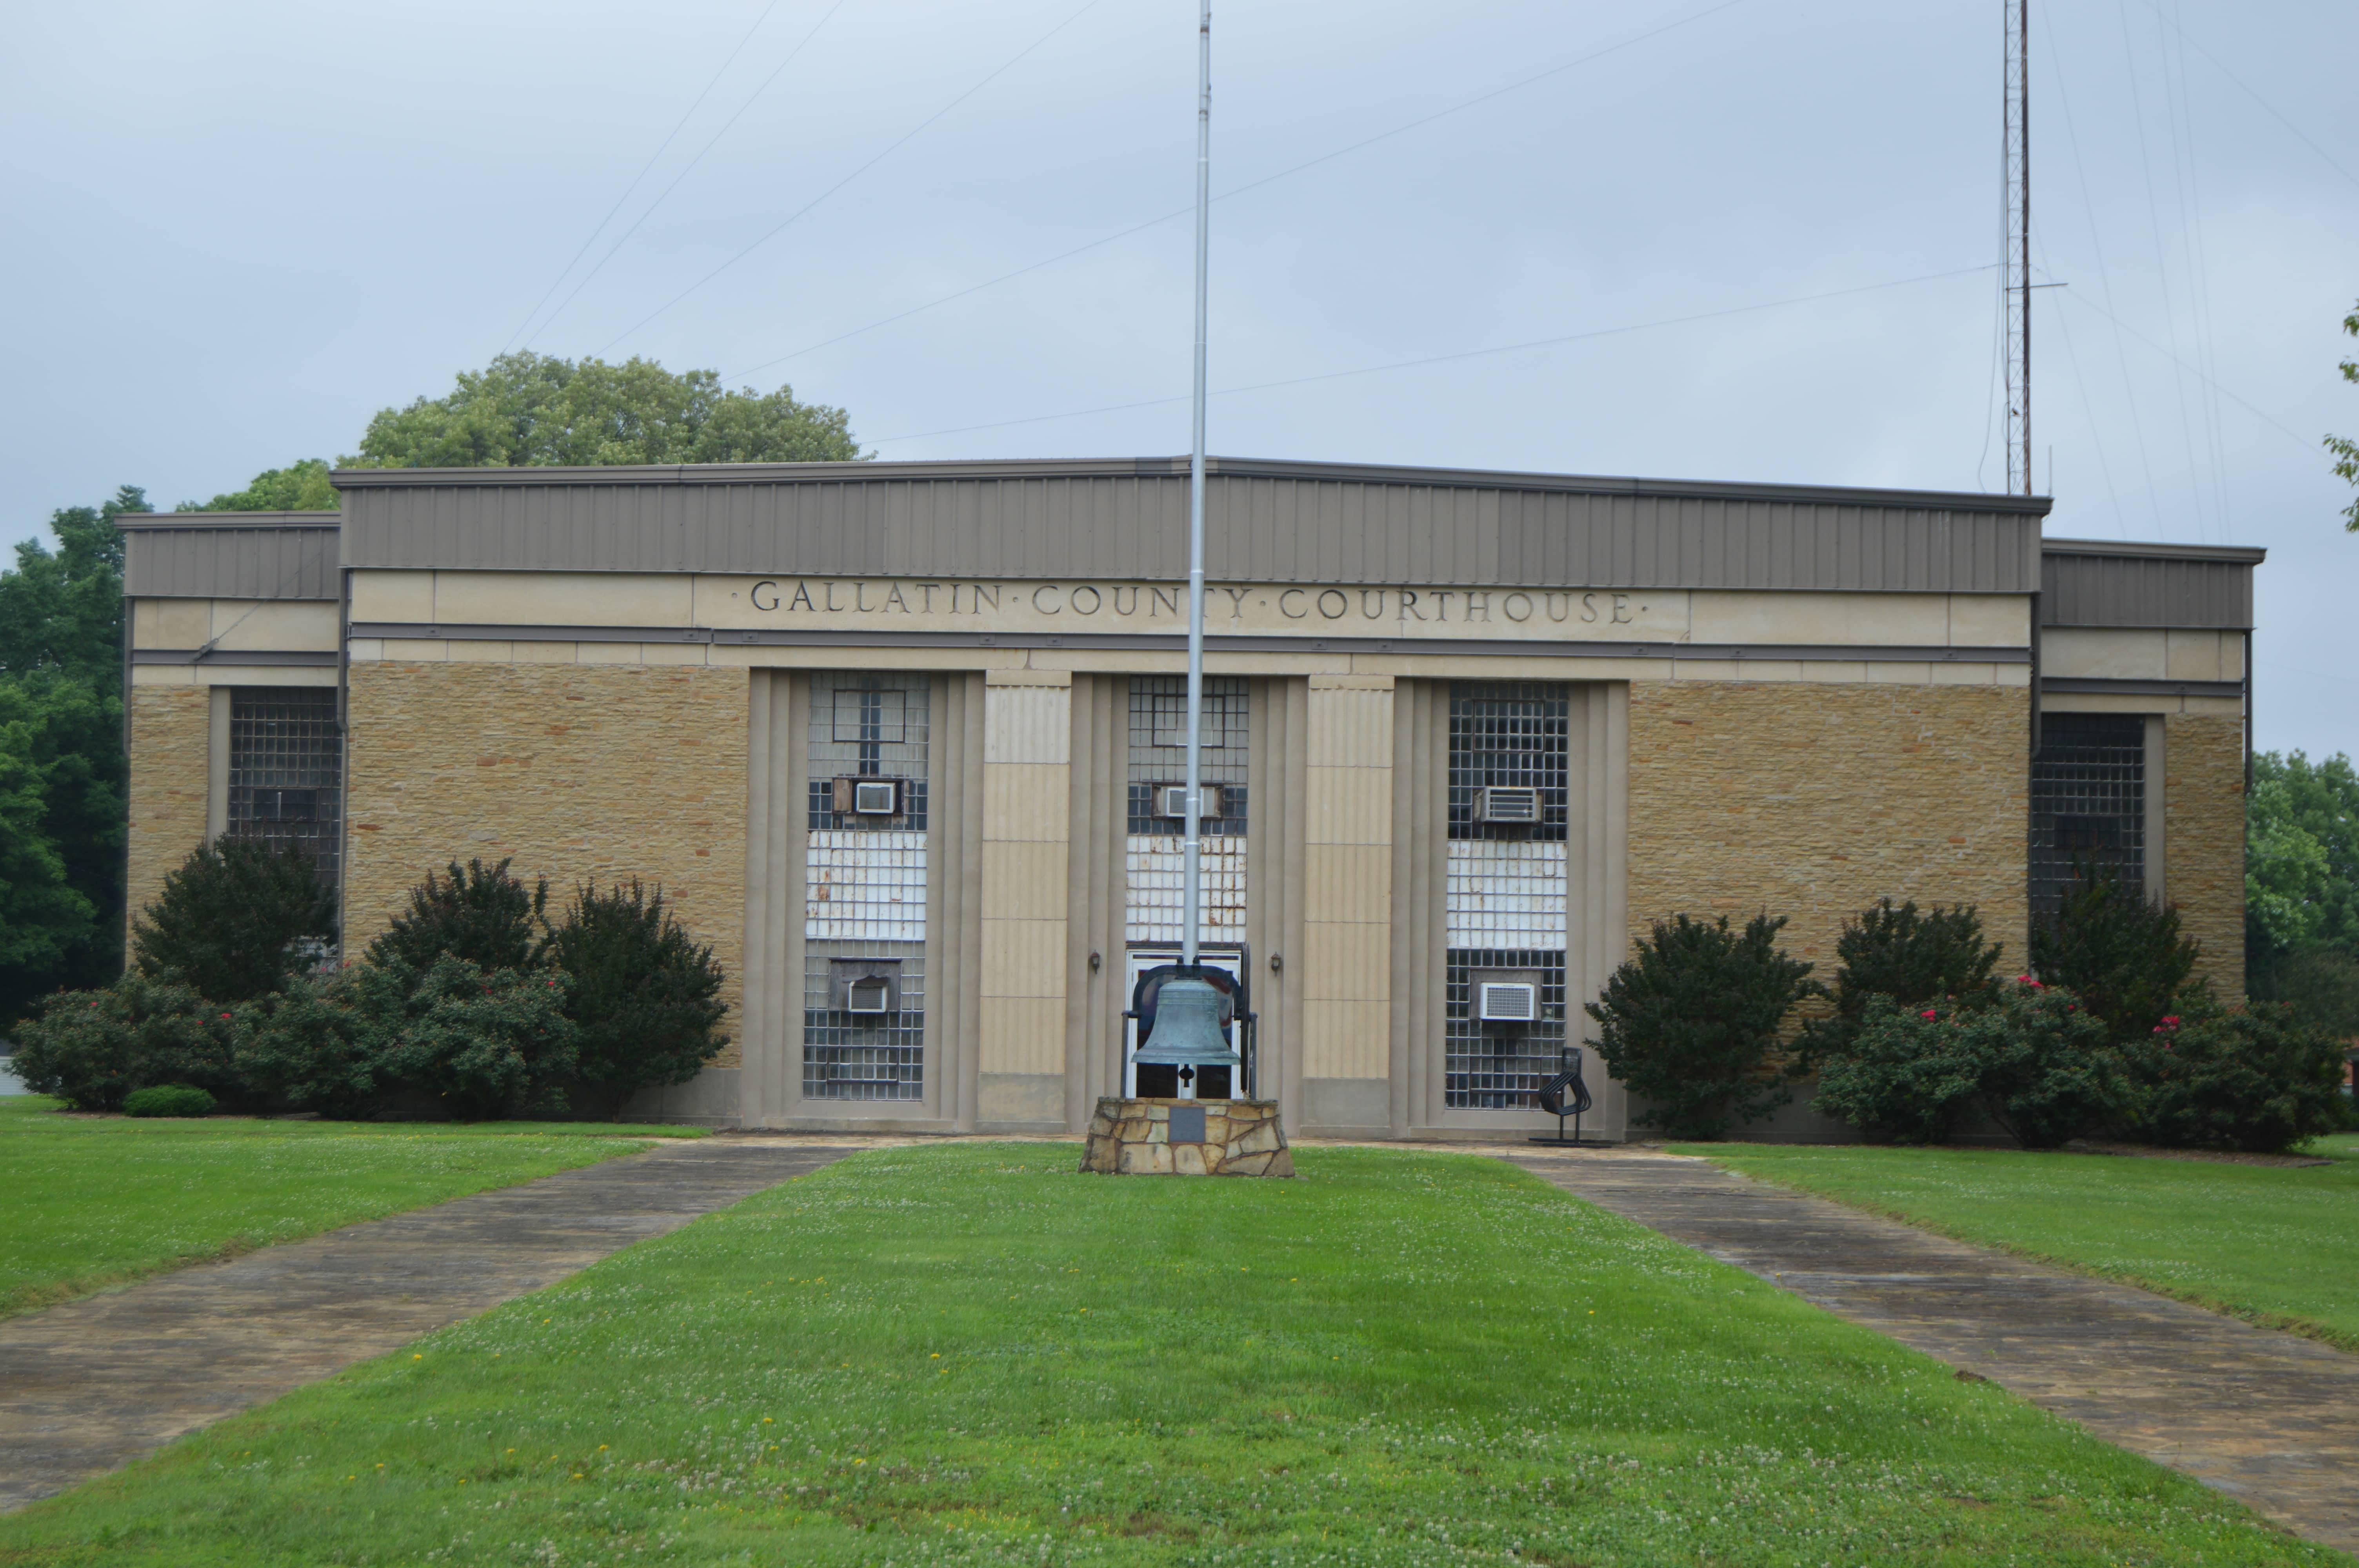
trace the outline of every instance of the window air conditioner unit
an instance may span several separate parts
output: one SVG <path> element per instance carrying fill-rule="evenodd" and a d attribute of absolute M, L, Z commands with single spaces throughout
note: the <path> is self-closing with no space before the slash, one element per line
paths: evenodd
<path fill-rule="evenodd" d="M 881 1015 L 890 1011 L 891 983 L 885 976 L 872 976 L 853 979 L 847 985 L 846 1011 L 854 1014 Z"/>
<path fill-rule="evenodd" d="M 843 775 L 833 780 L 833 809 L 837 815 L 867 817 L 891 817 L 904 815 L 903 780 L 897 778 L 853 775 Z"/>
<path fill-rule="evenodd" d="M 1538 824 L 1541 819 L 1542 810 L 1539 789 L 1527 786 L 1481 786 L 1476 789 L 1473 804 L 1473 816 L 1476 821 L 1501 824 Z"/>
<path fill-rule="evenodd" d="M 1478 1017 L 1481 1022 L 1530 1022 L 1538 1021 L 1538 986 L 1529 982 L 1511 981 L 1484 981 L 1478 987 Z"/>
<path fill-rule="evenodd" d="M 1154 816 L 1184 821 L 1186 815 L 1186 789 L 1184 784 L 1159 784 L 1153 788 Z M 1215 818 L 1224 815 L 1222 786 L 1207 784 L 1200 786 L 1202 804 L 1201 817 Z"/>
<path fill-rule="evenodd" d="M 830 958 L 829 963 L 829 1008 L 855 1017 L 878 1018 L 901 1011 L 901 964 L 896 959 Z"/>

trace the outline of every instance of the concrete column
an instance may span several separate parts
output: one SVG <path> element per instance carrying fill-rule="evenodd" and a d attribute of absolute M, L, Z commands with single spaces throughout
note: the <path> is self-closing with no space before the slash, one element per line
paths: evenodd
<path fill-rule="evenodd" d="M 1065 1127 L 1067 937 L 1071 675 L 1055 671 L 987 671 L 984 688 L 981 1022 L 976 1124 L 983 1130 L 1062 1130 Z"/>
<path fill-rule="evenodd" d="M 1381 1136 L 1389 1128 L 1392 860 L 1394 817 L 1394 682 L 1390 676 L 1314 676 L 1310 678 L 1305 840 L 1304 950 L 1301 956 L 1303 1130 Z"/>

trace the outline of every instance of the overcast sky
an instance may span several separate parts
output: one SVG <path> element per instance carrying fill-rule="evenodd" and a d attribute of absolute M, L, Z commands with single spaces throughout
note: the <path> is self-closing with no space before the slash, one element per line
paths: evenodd
<path fill-rule="evenodd" d="M 561 355 L 644 356 L 848 408 L 858 437 L 886 458 L 1163 454 L 1186 449 L 1196 12 L 1188 0 L 717 0 L 708 4 L 418 0 L 367 5 L 307 3 L 27 7 L 0 59 L 8 348 L 0 363 L 6 538 L 134 482 L 161 506 L 240 486 L 261 468 L 352 451 L 368 418 L 516 345 Z M 1655 476 L 2002 490 L 1995 351 L 2002 0 L 1236 1 L 1216 16 L 1213 265 L 1212 449 L 1244 455 Z M 2359 752 L 2358 554 L 2320 437 L 2359 433 L 2359 393 L 2334 372 L 2359 285 L 2359 7 L 2341 0 L 2054 0 L 2034 5 L 2035 239 L 2046 289 L 2036 306 L 2036 437 L 2052 535 L 2260 544 L 2259 744 Z"/>

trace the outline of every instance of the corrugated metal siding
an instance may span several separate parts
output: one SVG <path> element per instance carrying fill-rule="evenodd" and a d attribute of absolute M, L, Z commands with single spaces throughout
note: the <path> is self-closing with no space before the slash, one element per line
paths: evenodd
<path fill-rule="evenodd" d="M 1639 492 L 1635 481 L 1529 486 L 1451 475 L 1422 481 L 1247 471 L 1212 474 L 1207 493 L 1208 572 L 1231 581 L 2028 592 L 2038 584 L 2038 512 L 1904 503 L 1884 492 L 1855 503 L 1836 494 L 1745 494 L 1729 486 Z M 1186 473 L 1123 471 L 900 475 L 874 466 L 856 475 L 733 481 L 712 476 L 622 481 L 373 482 L 345 491 L 345 564 L 365 568 L 1012 578 L 1179 579 L 1184 575 Z"/>
<path fill-rule="evenodd" d="M 2051 551 L 2043 557 L 2041 624 L 2063 627 L 2162 627 L 2248 629 L 2253 625 L 2253 576 L 2258 552 L 2239 552 L 2236 557 L 2205 558 L 2183 554 L 2143 557 L 2123 554 L 2090 555 Z"/>
<path fill-rule="evenodd" d="M 274 524 L 237 526 L 212 524 L 179 527 L 149 524 L 125 528 L 125 595 L 139 598 L 211 598 L 259 600 L 335 600 L 338 595 L 338 527 L 333 524 Z"/>

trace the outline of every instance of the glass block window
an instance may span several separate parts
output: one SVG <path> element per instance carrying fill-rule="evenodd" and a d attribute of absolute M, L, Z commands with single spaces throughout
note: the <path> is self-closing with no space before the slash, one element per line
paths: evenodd
<path fill-rule="evenodd" d="M 2033 759 L 2029 855 L 2029 894 L 2034 918 L 2053 916 L 2076 876 L 2076 866 L 2092 865 L 2112 872 L 2132 890 L 2142 886 L 2145 874 L 2145 718 L 2139 715 L 2055 713 L 2041 718 L 2041 747 Z"/>
<path fill-rule="evenodd" d="M 321 878 L 332 886 L 340 877 L 341 824 L 341 734 L 337 720 L 337 692 L 330 687 L 235 687 L 231 690 L 227 816 L 231 834 L 299 849 L 310 856 Z"/>
<path fill-rule="evenodd" d="M 1565 958 L 1568 925 L 1567 844 L 1571 687 L 1561 683 L 1454 683 L 1451 696 L 1449 831 L 1446 874 L 1445 1105 L 1451 1109 L 1511 1110 L 1529 1108 L 1533 1093 L 1556 1071 L 1566 1036 Z M 1538 1017 L 1531 1022 L 1485 1022 L 1479 1017 L 1473 990 L 1484 971 L 1535 974 L 1540 981 Z M 1483 791 L 1534 791 L 1522 803 L 1527 820 L 1498 820 Z"/>
<path fill-rule="evenodd" d="M 917 1101 L 924 1097 L 924 1022 L 929 686 L 924 676 L 817 672 L 810 676 L 806 878 L 806 951 L 802 1092 L 810 1099 Z M 847 989 L 848 973 L 891 976 L 886 1010 Z"/>
<path fill-rule="evenodd" d="M 1557 1071 L 1566 1039 L 1565 955 L 1561 946 L 1547 949 L 1451 949 L 1447 956 L 1445 1002 L 1445 1103 L 1450 1108 L 1516 1110 L 1530 1108 L 1534 1093 Z M 1539 973 L 1539 1021 L 1511 1025 L 1485 1024 L 1476 1017 L 1473 977 L 1489 970 Z"/>
<path fill-rule="evenodd" d="M 1130 685 L 1128 736 L 1125 941 L 1180 942 L 1184 896 L 1184 825 L 1180 818 L 1156 816 L 1155 790 L 1185 782 L 1186 773 L 1186 678 L 1182 676 L 1135 676 Z M 1200 767 L 1201 783 L 1221 790 L 1220 815 L 1204 817 L 1201 827 L 1201 941 L 1242 942 L 1245 925 L 1245 856 L 1250 727 L 1248 681 L 1239 677 L 1207 677 L 1204 682 Z"/>

